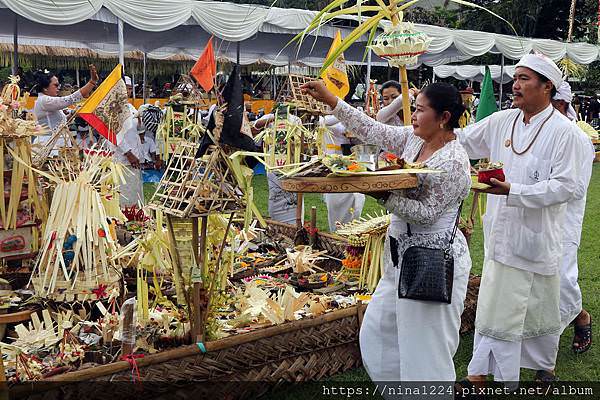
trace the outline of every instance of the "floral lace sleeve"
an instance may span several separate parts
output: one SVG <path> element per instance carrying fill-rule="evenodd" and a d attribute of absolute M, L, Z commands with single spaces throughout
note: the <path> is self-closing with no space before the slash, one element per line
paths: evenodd
<path fill-rule="evenodd" d="M 421 225 L 433 224 L 449 209 L 459 204 L 469 193 L 470 185 L 469 164 L 465 154 L 460 157 L 452 157 L 453 151 L 447 151 L 445 156 L 439 153 L 434 161 L 428 163 L 428 167 L 435 168 L 444 171 L 437 174 L 428 174 L 420 176 L 419 188 L 402 192 L 393 192 L 384 204 L 387 210 L 410 223 Z"/>
<path fill-rule="evenodd" d="M 47 112 L 52 111 L 56 111 L 64 109 L 70 106 L 83 100 L 83 96 L 79 90 L 69 95 L 60 97 L 46 96 L 40 97 L 37 101 L 42 101 L 41 108 L 42 110 Z"/>
<path fill-rule="evenodd" d="M 397 154 L 402 154 L 407 143 L 411 137 L 414 137 L 412 127 L 398 127 L 386 125 L 375 120 L 341 100 L 338 100 L 338 104 L 333 111 L 334 115 L 344 124 L 349 131 L 356 135 L 359 139 L 365 143 L 377 145 L 387 151 Z"/>

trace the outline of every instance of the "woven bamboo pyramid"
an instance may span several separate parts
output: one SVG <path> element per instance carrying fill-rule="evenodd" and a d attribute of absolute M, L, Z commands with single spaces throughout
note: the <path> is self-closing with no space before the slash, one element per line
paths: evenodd
<path fill-rule="evenodd" d="M 229 158 L 222 148 L 211 144 L 203 158 L 196 158 L 196 154 L 199 147 L 198 143 L 182 141 L 178 145 L 160 182 L 150 202 L 149 207 L 180 218 L 187 218 L 207 215 L 213 212 L 226 213 L 245 209 L 244 195 L 232 171 L 233 167 Z"/>

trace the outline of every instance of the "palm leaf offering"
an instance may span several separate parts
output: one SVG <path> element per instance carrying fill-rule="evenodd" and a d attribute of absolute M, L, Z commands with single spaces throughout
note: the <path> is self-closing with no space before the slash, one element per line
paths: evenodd
<path fill-rule="evenodd" d="M 73 171 L 65 179 L 42 173 L 47 178 L 56 183 L 48 218 L 42 238 L 42 247 L 31 280 L 38 295 L 64 301 L 95 299 L 104 297 L 108 293 L 105 289 L 99 294 L 93 291 L 102 286 L 110 290 L 118 287 L 119 276 L 118 267 L 111 257 L 116 253 L 117 247 L 114 227 L 107 213 L 102 198 L 108 196 L 115 196 L 116 187 L 106 184 L 112 177 L 112 160 L 99 152 L 91 152 L 86 155 L 79 171 Z M 101 192 L 108 188 L 108 193 Z"/>
<path fill-rule="evenodd" d="M 562 72 L 565 77 L 569 77 L 577 79 L 580 79 L 584 77 L 587 69 L 586 67 L 580 64 L 575 63 L 573 60 L 568 57 L 565 57 L 559 61 L 558 65 Z"/>
<path fill-rule="evenodd" d="M 341 273 L 346 280 L 356 281 L 359 288 L 365 288 L 370 292 L 374 291 L 384 271 L 383 256 L 383 249 L 388 226 L 392 220 L 389 214 L 381 214 L 383 215 L 368 216 L 338 227 L 336 234 L 345 238 L 349 243 L 345 251 L 345 257 L 342 261 L 343 269 Z"/>

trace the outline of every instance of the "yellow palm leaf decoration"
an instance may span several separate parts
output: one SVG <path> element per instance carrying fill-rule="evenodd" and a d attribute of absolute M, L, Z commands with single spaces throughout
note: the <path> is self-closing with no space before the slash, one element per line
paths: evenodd
<path fill-rule="evenodd" d="M 289 43 L 298 42 L 300 47 L 307 35 L 313 34 L 321 27 L 337 17 L 353 15 L 358 16 L 359 24 L 349 35 L 345 37 L 337 48 L 327 56 L 320 71 L 319 75 L 337 60 L 339 56 L 364 35 L 368 33 L 366 55 L 370 46 L 373 42 L 378 28 L 383 21 L 388 21 L 394 28 L 402 23 L 403 11 L 422 0 L 376 0 L 377 6 L 362 6 L 363 0 L 357 0 L 355 5 L 348 6 L 349 0 L 333 0 L 318 13 L 308 27 L 292 39 Z M 407 125 L 410 120 L 410 110 L 408 96 L 408 83 L 406 69 L 407 64 L 395 63 L 400 67 L 403 98 L 404 121 Z M 516 32 L 511 24 L 503 18 L 487 9 L 476 4 L 461 0 L 448 0 L 455 3 L 481 9 L 508 23 L 512 30 Z M 425 34 L 418 33 L 421 37 L 420 48 L 416 52 L 420 54 L 426 50 L 429 43 Z M 413 34 L 405 29 L 413 29 L 409 25 L 404 25 L 405 30 L 399 35 L 395 38 Z M 366 12 L 374 14 L 368 17 L 361 16 Z M 386 34 L 394 34 L 392 29 Z M 416 60 L 417 53 L 411 60 Z"/>

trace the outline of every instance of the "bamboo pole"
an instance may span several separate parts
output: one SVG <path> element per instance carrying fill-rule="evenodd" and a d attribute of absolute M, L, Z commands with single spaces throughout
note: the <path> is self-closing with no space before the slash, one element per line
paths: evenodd
<path fill-rule="evenodd" d="M 193 320 L 192 329 L 193 327 L 192 338 L 197 342 L 204 342 L 204 325 L 203 323 L 207 309 L 208 303 L 204 283 L 201 279 L 200 281 L 193 282 L 193 295 L 192 299 L 193 303 Z M 201 216 L 200 244 L 199 248 L 194 246 L 195 252 L 199 251 L 199 260 L 198 267 L 204 274 L 206 267 L 206 250 L 207 236 L 208 216 Z M 197 218 L 193 218 L 196 220 L 194 224 L 197 232 Z M 197 243 L 197 234 L 195 240 Z"/>
<path fill-rule="evenodd" d="M 410 125 L 411 121 L 411 117 L 409 95 L 409 90 L 406 65 L 402 65 L 400 68 L 400 80 L 402 91 L 403 117 L 404 125 Z M 400 22 L 398 17 L 398 13 L 396 3 L 392 3 L 390 9 L 392 16 L 392 21 L 393 26 L 397 26 Z"/>
<path fill-rule="evenodd" d="M 3 360 L 0 357 L 0 400 L 8 400 L 9 398 L 9 394 L 5 371 Z"/>
<path fill-rule="evenodd" d="M 316 245 L 317 239 L 316 228 L 317 210 L 315 206 L 312 206 L 311 209 L 310 233 L 310 246 L 314 248 Z"/>

